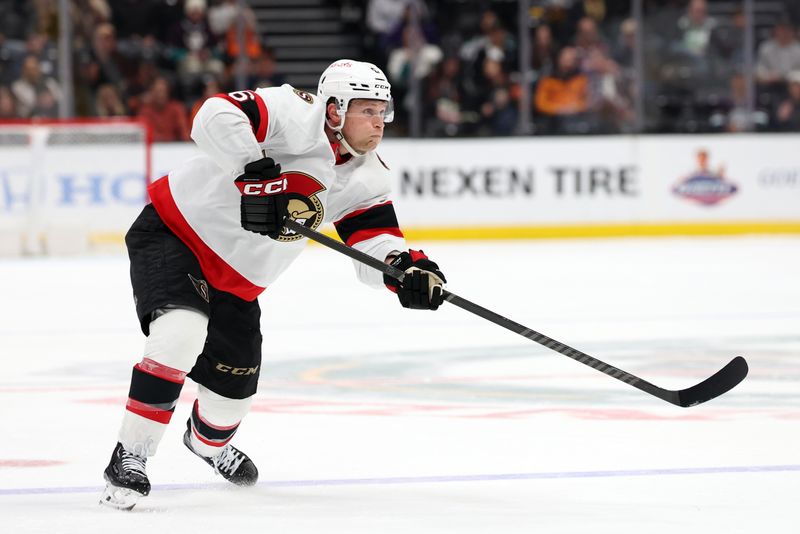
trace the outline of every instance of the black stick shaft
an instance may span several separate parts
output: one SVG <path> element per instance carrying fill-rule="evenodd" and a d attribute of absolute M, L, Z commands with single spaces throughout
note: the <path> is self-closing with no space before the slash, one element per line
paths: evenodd
<path fill-rule="evenodd" d="M 685 407 L 695 405 L 715 397 L 734 387 L 746 376 L 747 368 L 743 358 L 737 357 L 719 372 L 697 386 L 681 391 L 666 390 L 634 375 L 609 364 L 496 313 L 444 289 L 444 299 L 454 305 L 511 331 L 649 394 L 676 405 Z M 287 219 L 285 226 L 289 229 L 331 248 L 353 259 L 376 269 L 389 276 L 402 281 L 404 272 L 382 261 L 350 247 L 343 243 L 302 225 L 291 219 Z"/>

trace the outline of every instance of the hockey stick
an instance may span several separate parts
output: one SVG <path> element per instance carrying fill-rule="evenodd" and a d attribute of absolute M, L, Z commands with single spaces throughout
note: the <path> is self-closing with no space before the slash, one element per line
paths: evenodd
<path fill-rule="evenodd" d="M 456 295 L 444 289 L 444 300 L 450 303 L 544 346 L 660 399 L 680 407 L 691 407 L 713 399 L 729 391 L 743 380 L 748 372 L 748 365 L 743 357 L 737 356 L 719 371 L 697 385 L 681 390 L 667 390 L 562 343 Z M 391 277 L 402 281 L 404 272 L 373 257 L 352 248 L 336 240 L 307 227 L 291 219 L 287 219 L 285 225 L 289 229 L 337 251 L 355 260 L 374 268 Z"/>

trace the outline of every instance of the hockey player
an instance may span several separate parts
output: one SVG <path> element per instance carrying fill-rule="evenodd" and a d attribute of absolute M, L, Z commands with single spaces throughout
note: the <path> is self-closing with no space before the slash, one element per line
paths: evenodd
<path fill-rule="evenodd" d="M 126 234 L 136 311 L 146 338 L 143 359 L 133 367 L 128 401 L 115 448 L 104 474 L 107 484 L 100 503 L 128 510 L 151 491 L 145 468 L 147 458 L 155 454 L 187 376 L 199 385 L 183 439 L 185 446 L 231 483 L 243 486 L 255 484 L 259 473 L 250 457 L 230 444 L 255 395 L 261 362 L 260 310 L 257 297 L 286 269 L 302 250 L 305 239 L 283 227 L 287 216 L 311 228 L 331 220 L 344 243 L 393 265 L 408 273 L 401 284 L 357 263 L 358 279 L 376 288 L 385 285 L 397 294 L 403 307 L 435 310 L 442 302 L 443 273 L 420 251 L 407 250 L 389 195 L 388 169 L 375 151 L 393 114 L 390 86 L 383 72 L 373 64 L 344 59 L 331 64 L 320 77 L 316 96 L 288 86 L 220 94 L 205 101 L 193 121 L 191 136 L 203 153 L 183 164 L 148 187 L 151 200 Z"/>

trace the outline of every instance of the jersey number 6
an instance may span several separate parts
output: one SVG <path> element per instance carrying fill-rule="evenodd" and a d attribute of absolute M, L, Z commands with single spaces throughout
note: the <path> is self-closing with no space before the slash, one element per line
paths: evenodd
<path fill-rule="evenodd" d="M 239 102 L 244 102 L 250 100 L 255 100 L 255 93 L 250 90 L 245 90 L 241 91 L 236 91 L 228 93 L 231 98 Z"/>

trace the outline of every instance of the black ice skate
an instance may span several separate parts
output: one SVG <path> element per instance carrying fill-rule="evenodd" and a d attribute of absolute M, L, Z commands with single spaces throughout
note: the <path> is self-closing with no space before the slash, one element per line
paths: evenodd
<path fill-rule="evenodd" d="M 107 482 L 106 487 L 101 497 L 100 503 L 115 508 L 123 510 L 131 510 L 140 498 L 149 494 L 151 487 L 145 471 L 146 457 L 140 456 L 125 450 L 121 443 L 117 443 L 112 455 L 110 462 L 104 472 L 104 477 Z"/>
<path fill-rule="evenodd" d="M 252 461 L 246 454 L 229 444 L 224 447 L 221 453 L 213 457 L 207 457 L 200 454 L 194 450 L 191 444 L 191 420 L 187 421 L 187 430 L 183 437 L 183 441 L 187 448 L 211 466 L 216 472 L 232 483 L 241 486 L 251 486 L 257 483 L 258 476 L 258 470 Z"/>

